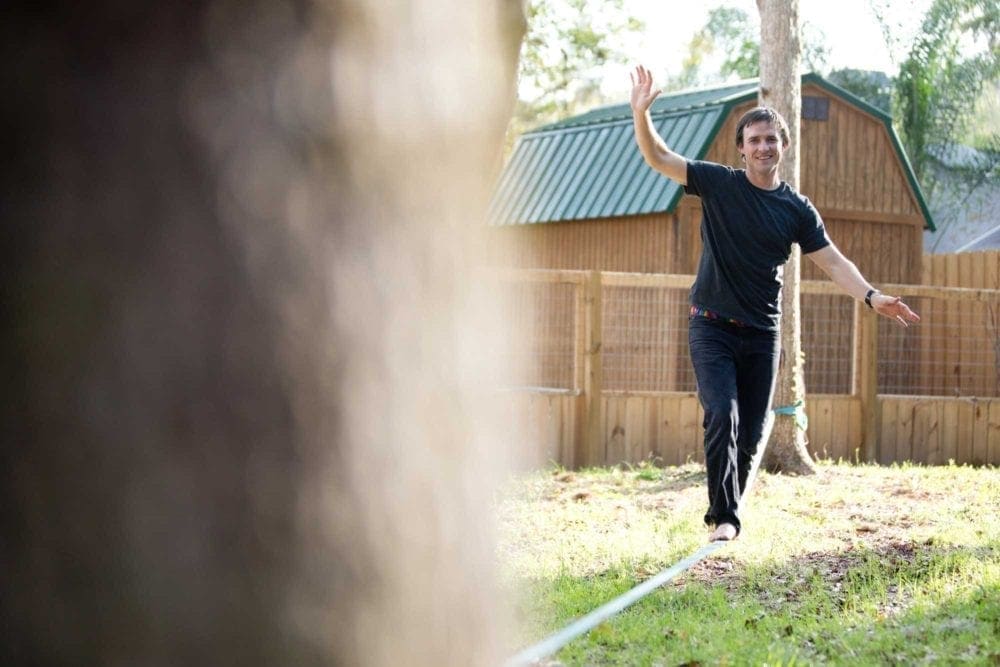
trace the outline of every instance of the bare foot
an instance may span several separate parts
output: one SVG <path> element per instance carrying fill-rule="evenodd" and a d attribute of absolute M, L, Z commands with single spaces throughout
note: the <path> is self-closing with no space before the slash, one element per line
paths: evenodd
<path fill-rule="evenodd" d="M 709 542 L 722 541 L 730 541 L 736 539 L 738 532 L 735 526 L 729 523 L 721 523 L 716 528 L 709 538 Z"/>

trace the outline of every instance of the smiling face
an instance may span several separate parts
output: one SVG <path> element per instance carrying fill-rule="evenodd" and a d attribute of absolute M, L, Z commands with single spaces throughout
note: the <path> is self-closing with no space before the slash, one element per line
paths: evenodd
<path fill-rule="evenodd" d="M 743 142 L 737 146 L 746 164 L 747 171 L 756 176 L 768 178 L 772 175 L 776 175 L 777 168 L 781 160 L 783 152 L 787 145 L 782 139 L 779 129 L 772 121 L 762 120 L 747 125 L 743 130 Z"/>

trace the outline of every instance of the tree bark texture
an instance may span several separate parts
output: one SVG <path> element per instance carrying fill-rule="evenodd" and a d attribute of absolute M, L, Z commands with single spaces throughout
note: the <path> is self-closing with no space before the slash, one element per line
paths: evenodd
<path fill-rule="evenodd" d="M 444 0 L 431 6 L 413 1 L 206 0 L 178 3 L 94 3 L 15 3 L 0 11 L 6 166 L 2 174 L 4 442 L 0 463 L 0 613 L 4 629 L 0 660 L 3 665 L 400 665 L 497 664 L 497 610 L 489 590 L 495 554 L 488 529 L 496 450 L 474 426 L 464 379 L 479 371 L 467 317 L 471 230 L 480 224 L 513 101 L 515 64 L 525 18 L 517 0 Z"/>
<path fill-rule="evenodd" d="M 800 180 L 799 153 L 801 102 L 801 48 L 798 0 L 756 0 L 761 19 L 760 104 L 773 107 L 785 118 L 789 126 L 790 144 L 785 151 L 780 173 L 781 178 L 797 188 Z M 800 278 L 800 249 L 796 243 L 784 268 L 784 284 L 782 292 L 781 360 L 773 407 L 801 406 L 805 410 L 804 358 L 801 341 Z M 816 470 L 806 447 L 806 435 L 794 416 L 778 414 L 775 418 L 763 461 L 768 470 L 810 475 Z"/>

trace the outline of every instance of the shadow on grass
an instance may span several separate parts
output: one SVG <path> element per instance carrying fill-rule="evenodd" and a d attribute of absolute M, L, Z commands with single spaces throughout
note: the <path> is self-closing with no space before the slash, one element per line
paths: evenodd
<path fill-rule="evenodd" d="M 584 491 L 610 487 L 615 493 L 626 496 L 654 495 L 668 493 L 680 493 L 692 487 L 704 487 L 706 483 L 706 474 L 703 464 L 690 464 L 660 468 L 650 465 L 630 466 L 625 464 L 613 468 L 589 469 L 578 471 L 555 470 L 551 473 L 553 481 L 562 489 Z"/>
<path fill-rule="evenodd" d="M 985 585 L 978 588 L 951 594 L 937 603 L 915 606 L 904 613 L 876 618 L 874 630 L 866 624 L 855 624 L 843 631 L 831 633 L 827 640 L 817 646 L 816 652 L 830 659 L 855 662 L 875 662 L 885 664 L 944 664 L 963 663 L 1000 665 L 1000 585 Z M 802 641 L 816 644 L 815 640 L 807 636 Z"/>
<path fill-rule="evenodd" d="M 671 466 L 660 468 L 654 467 L 624 468 L 626 474 L 634 475 L 637 479 L 651 482 L 651 484 L 641 486 L 633 490 L 633 494 L 652 494 L 666 492 L 680 492 L 695 486 L 703 487 L 706 483 L 706 472 L 704 466 L 698 463 L 690 463 L 679 466 Z"/>
<path fill-rule="evenodd" d="M 911 541 L 890 540 L 872 544 L 851 545 L 847 549 L 810 552 L 779 562 L 772 561 L 753 566 L 734 567 L 725 559 L 706 560 L 696 565 L 674 585 L 679 586 L 693 581 L 725 588 L 728 593 L 758 593 L 766 597 L 776 589 L 785 591 L 781 594 L 783 602 L 793 602 L 800 596 L 803 584 L 826 584 L 834 598 L 847 601 L 846 595 L 855 592 L 886 593 L 886 585 L 919 584 L 930 578 L 961 572 L 990 559 L 1000 559 L 1000 546 L 994 543 L 978 546 L 916 544 Z M 719 562 L 727 564 L 720 568 Z"/>

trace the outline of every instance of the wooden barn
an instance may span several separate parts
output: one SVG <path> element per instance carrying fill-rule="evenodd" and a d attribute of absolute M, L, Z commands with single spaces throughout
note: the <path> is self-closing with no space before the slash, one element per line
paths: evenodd
<path fill-rule="evenodd" d="M 626 104 L 601 108 L 522 135 L 502 176 L 490 214 L 490 223 L 513 238 L 515 251 L 501 263 L 522 268 L 582 269 L 629 272 L 693 274 L 700 251 L 700 203 L 696 197 L 684 195 L 680 186 L 647 168 L 635 145 L 630 107 Z M 888 115 L 816 75 L 810 73 L 802 78 L 801 188 L 822 214 L 831 237 L 873 282 L 919 283 L 923 229 L 934 229 L 930 214 Z M 669 147 L 686 157 L 742 166 L 735 145 L 735 126 L 741 114 L 757 104 L 757 81 L 748 81 L 725 86 L 658 97 L 651 110 L 654 125 Z M 820 278 L 814 267 L 803 262 L 803 278 Z"/>
<path fill-rule="evenodd" d="M 517 411 L 532 413 L 546 450 L 537 457 L 571 465 L 605 464 L 656 456 L 669 463 L 700 458 L 700 413 L 687 351 L 687 295 L 700 253 L 700 201 L 645 165 L 634 141 L 630 108 L 626 104 L 600 108 L 522 135 L 498 183 L 489 215 L 497 266 L 507 268 L 515 362 L 505 384 L 521 389 Z M 996 331 L 973 324 L 993 316 L 992 295 L 906 293 L 913 304 L 927 312 L 953 307 L 952 297 L 969 298 L 968 308 L 950 318 L 949 329 L 914 328 L 898 331 L 869 319 L 851 298 L 839 293 L 809 260 L 803 261 L 803 342 L 806 358 L 810 445 L 815 454 L 852 459 L 862 449 L 868 459 L 940 460 L 944 438 L 905 452 L 878 448 L 880 421 L 875 395 L 994 397 L 1000 393 L 1000 353 Z M 874 284 L 920 285 L 923 273 L 922 233 L 935 227 L 889 116 L 815 74 L 802 78 L 801 187 L 822 215 L 831 238 Z M 687 157 L 741 166 L 734 131 L 740 115 L 757 104 L 757 81 L 659 96 L 651 110 L 654 125 L 669 147 Z M 981 406 L 976 407 L 976 423 L 1000 438 L 1000 405 L 980 418 Z M 980 454 L 969 453 L 969 462 L 1000 459 L 985 443 Z M 895 431 L 881 435 L 885 441 L 898 441 Z M 976 331 L 976 338 L 962 338 L 962 331 Z"/>

